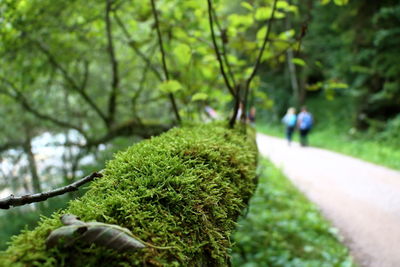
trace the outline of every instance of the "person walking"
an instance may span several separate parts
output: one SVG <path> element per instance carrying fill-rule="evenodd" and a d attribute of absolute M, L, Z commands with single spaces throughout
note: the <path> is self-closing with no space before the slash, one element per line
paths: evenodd
<path fill-rule="evenodd" d="M 296 112 L 295 108 L 291 107 L 287 110 L 287 111 L 286 115 L 283 117 L 282 122 L 285 124 L 286 128 L 286 138 L 288 142 L 289 145 L 291 145 L 292 138 L 294 130 L 295 130 L 296 124 L 297 119 Z"/>
<path fill-rule="evenodd" d="M 299 112 L 297 123 L 300 133 L 300 140 L 301 146 L 308 146 L 308 135 L 313 125 L 313 117 L 311 113 L 307 111 L 307 107 L 303 106 L 300 113 Z"/>
<path fill-rule="evenodd" d="M 250 109 L 248 116 L 248 121 L 251 126 L 255 127 L 256 113 L 256 109 L 253 105 Z"/>

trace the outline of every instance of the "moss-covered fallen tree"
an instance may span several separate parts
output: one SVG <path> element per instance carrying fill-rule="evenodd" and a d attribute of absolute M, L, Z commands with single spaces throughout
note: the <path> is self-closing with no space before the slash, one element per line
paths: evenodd
<path fill-rule="evenodd" d="M 237 131 L 230 130 L 214 125 L 201 125 L 201 126 L 173 129 L 161 136 L 144 141 L 118 154 L 107 164 L 102 177 L 91 184 L 87 193 L 81 198 L 70 202 L 68 209 L 56 213 L 50 218 L 44 218 L 36 229 L 24 232 L 14 238 L 8 250 L 0 255 L 0 266 L 134 266 L 138 265 L 157 266 L 217 266 L 226 265 L 229 260 L 230 236 L 235 227 L 235 222 L 255 189 L 256 147 L 252 138 L 248 138 Z M 149 247 L 133 252 L 118 252 L 91 244 L 77 243 L 67 249 L 60 246 L 50 249 L 46 249 L 45 240 L 51 231 L 61 226 L 60 216 L 67 213 L 77 215 L 84 221 L 94 221 L 115 224 L 127 228 L 139 239 L 156 246 L 169 247 L 164 249 Z"/>

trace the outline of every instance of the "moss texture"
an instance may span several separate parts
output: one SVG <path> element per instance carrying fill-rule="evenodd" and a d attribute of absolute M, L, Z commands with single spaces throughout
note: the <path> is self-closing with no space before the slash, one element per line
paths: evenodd
<path fill-rule="evenodd" d="M 230 235 L 235 227 L 235 222 L 255 189 L 255 173 L 257 154 L 254 139 L 247 137 L 235 130 L 229 130 L 217 125 L 202 125 L 173 129 L 158 137 L 147 140 L 131 147 L 127 151 L 116 154 L 114 159 L 108 162 L 104 172 L 104 177 L 93 182 L 88 191 L 82 198 L 71 201 L 68 208 L 42 220 L 37 228 L 14 237 L 9 249 L 0 255 L 0 266 L 182 266 L 220 266 L 227 265 L 229 261 Z M 148 248 L 132 253 L 120 253 L 93 245 L 78 244 L 68 249 L 57 248 L 46 250 L 44 242 L 50 231 L 61 225 L 60 214 L 71 213 L 77 215 L 84 221 L 94 221 L 116 224 L 131 230 L 135 236 L 156 246 L 173 247 L 169 249 Z"/>

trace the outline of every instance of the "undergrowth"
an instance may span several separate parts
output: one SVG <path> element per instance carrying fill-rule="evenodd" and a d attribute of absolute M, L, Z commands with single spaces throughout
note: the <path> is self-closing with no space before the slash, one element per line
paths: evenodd
<path fill-rule="evenodd" d="M 138 265 L 161 266 L 225 266 L 229 260 L 230 236 L 235 226 L 235 222 L 255 189 L 255 171 L 257 154 L 254 139 L 234 131 L 213 124 L 171 130 L 167 133 L 155 138 L 141 142 L 125 151 L 115 155 L 115 159 L 107 163 L 103 177 L 93 182 L 88 191 L 82 198 L 71 201 L 67 209 L 55 213 L 49 218 L 44 218 L 37 228 L 14 237 L 8 250 L 0 255 L 0 266 L 134 266 Z M 68 249 L 56 248 L 47 251 L 44 242 L 50 231 L 61 226 L 60 214 L 71 213 L 78 216 L 84 221 L 95 221 L 120 225 L 131 230 L 136 237 L 153 245 L 172 248 L 163 250 L 148 248 L 132 253 L 120 253 L 92 245 L 79 244 Z"/>
<path fill-rule="evenodd" d="M 250 202 L 248 214 L 239 220 L 237 231 L 233 234 L 233 239 L 236 243 L 233 248 L 233 266 L 248 267 L 278 266 L 291 267 L 350 267 L 354 265 L 346 247 L 340 243 L 337 231 L 321 215 L 318 209 L 299 192 L 281 172 L 269 162 L 263 159 L 261 163 L 262 171 L 256 192 Z"/>

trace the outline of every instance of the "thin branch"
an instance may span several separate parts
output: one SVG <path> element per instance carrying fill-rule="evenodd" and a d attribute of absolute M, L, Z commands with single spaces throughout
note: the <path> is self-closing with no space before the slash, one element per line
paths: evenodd
<path fill-rule="evenodd" d="M 69 185 L 53 190 L 47 192 L 39 193 L 17 197 L 11 195 L 8 197 L 0 200 L 0 209 L 8 209 L 12 206 L 15 207 L 37 202 L 41 202 L 53 197 L 61 195 L 70 192 L 78 190 L 79 187 L 95 179 L 104 176 L 99 172 L 95 172 L 90 175 L 83 178 Z"/>
<path fill-rule="evenodd" d="M 59 63 L 55 58 L 53 54 L 41 43 L 37 41 L 35 41 L 35 42 L 39 48 L 48 58 L 51 64 L 61 72 L 63 76 L 66 80 L 79 95 L 87 102 L 89 106 L 91 106 L 98 115 L 104 122 L 108 127 L 108 121 L 107 116 L 106 116 L 89 96 L 75 81 L 69 74 Z"/>
<path fill-rule="evenodd" d="M 273 6 L 272 9 L 271 18 L 269 19 L 267 27 L 267 31 L 262 45 L 259 52 L 257 59 L 252 72 L 249 77 L 246 81 L 244 90 L 245 90 L 244 102 L 244 106 L 242 115 L 242 119 L 246 120 L 246 114 L 248 97 L 250 89 L 250 85 L 256 74 L 260 66 L 262 57 L 264 53 L 266 46 L 268 42 L 271 31 L 272 26 L 272 22 L 273 22 L 276 9 L 277 5 L 277 0 L 274 0 Z"/>
<path fill-rule="evenodd" d="M 62 121 L 54 117 L 42 113 L 38 110 L 34 109 L 29 103 L 25 96 L 20 92 L 12 82 L 8 80 L 3 77 L 0 77 L 0 81 L 1 80 L 9 85 L 12 89 L 14 93 L 14 94 L 8 93 L 10 92 L 0 91 L 0 93 L 1 93 L 5 94 L 19 102 L 22 107 L 27 111 L 38 118 L 48 121 L 52 122 L 52 123 L 61 127 L 66 128 L 74 129 L 81 133 L 82 135 L 86 137 L 86 134 L 83 129 L 77 126 L 65 121 Z"/>
<path fill-rule="evenodd" d="M 107 46 L 107 50 L 109 55 L 111 66 L 111 76 L 112 74 L 111 91 L 109 96 L 108 109 L 108 123 L 110 127 L 115 119 L 115 115 L 117 106 L 116 104 L 119 86 L 119 80 L 118 61 L 117 61 L 113 42 L 112 29 L 111 20 L 110 16 L 112 4 L 112 0 L 107 0 L 106 4 L 105 21 L 106 26 Z"/>
<path fill-rule="evenodd" d="M 1 144 L 0 145 L 0 153 L 1 153 L 10 149 L 14 149 L 23 147 L 24 143 L 24 141 L 20 140 L 21 141 L 16 141 L 12 140 L 14 141 L 9 141 L 5 143 Z"/>
<path fill-rule="evenodd" d="M 80 86 L 81 90 L 85 90 L 85 88 L 86 88 L 89 77 L 90 72 L 89 69 L 89 62 L 85 60 L 84 63 L 84 72 L 82 81 Z"/>
<path fill-rule="evenodd" d="M 223 30 L 219 22 L 218 17 L 216 13 L 215 9 L 212 9 L 215 21 L 215 23 L 220 33 L 221 37 L 221 43 L 222 43 L 221 47 L 222 57 L 227 68 L 228 72 L 228 73 L 230 76 L 234 86 L 236 85 L 236 82 L 235 77 L 228 59 L 227 54 L 226 47 L 225 43 L 227 42 L 227 34 L 226 30 Z"/>
<path fill-rule="evenodd" d="M 148 123 L 144 124 L 136 119 L 132 119 L 125 122 L 117 126 L 110 129 L 106 134 L 101 137 L 94 139 L 88 140 L 86 144 L 82 147 L 94 147 L 108 142 L 116 137 L 125 136 L 137 135 L 143 138 L 149 138 L 153 136 L 158 135 L 166 131 L 172 127 L 171 125 L 154 123 Z"/>
<path fill-rule="evenodd" d="M 142 93 L 145 88 L 145 84 L 147 76 L 148 71 L 151 67 L 151 61 L 149 61 L 149 62 L 143 70 L 139 84 L 139 88 L 138 89 L 135 93 L 131 99 L 131 101 L 134 111 L 135 111 L 135 109 L 136 101 L 138 100 Z M 136 113 L 136 112 L 133 113 L 137 114 Z"/>
<path fill-rule="evenodd" d="M 155 122 L 150 122 L 142 123 L 138 118 L 134 118 L 121 123 L 117 126 L 114 126 L 107 131 L 106 133 L 99 137 L 86 139 L 86 143 L 70 142 L 52 142 L 47 145 L 51 146 L 74 147 L 90 149 L 91 148 L 109 142 L 115 138 L 119 137 L 128 136 L 137 136 L 146 139 L 155 136 L 159 135 L 164 132 L 168 131 L 174 125 L 167 124 L 163 124 Z"/>
<path fill-rule="evenodd" d="M 265 50 L 266 46 L 268 42 L 271 31 L 272 25 L 273 19 L 274 21 L 274 16 L 276 9 L 277 4 L 277 0 L 274 0 L 271 16 L 271 17 L 268 22 L 267 29 L 267 31 L 261 48 L 260 49 L 259 54 L 258 56 L 252 72 L 250 76 L 247 80 L 247 84 L 250 84 L 252 80 L 255 76 L 259 68 L 263 54 Z"/>
<path fill-rule="evenodd" d="M 217 59 L 219 63 L 220 71 L 224 79 L 226 85 L 228 89 L 232 96 L 236 97 L 233 87 L 230 83 L 224 67 L 223 60 L 220 53 L 219 48 L 217 44 L 214 28 L 214 22 L 212 12 L 213 8 L 212 4 L 212 0 L 207 0 L 208 2 L 208 10 L 209 22 L 211 33 L 212 40 Z"/>
<path fill-rule="evenodd" d="M 31 129 L 28 124 L 25 127 L 26 136 L 26 140 L 24 146 L 24 150 L 28 160 L 28 164 L 30 172 L 32 185 L 33 189 L 38 192 L 42 191 L 42 189 L 40 181 L 40 177 L 38 173 L 37 166 L 37 162 L 36 162 L 34 154 L 32 150 L 32 136 Z"/>
<path fill-rule="evenodd" d="M 236 93 L 235 102 L 234 111 L 229 123 L 229 127 L 232 129 L 234 127 L 238 113 L 241 101 L 241 86 L 242 85 L 238 84 L 236 86 Z"/>
<path fill-rule="evenodd" d="M 170 80 L 169 73 L 166 62 L 166 55 L 164 49 L 163 41 L 159 23 L 158 16 L 155 3 L 155 0 L 150 0 L 151 2 L 153 15 L 154 17 L 157 31 L 158 39 L 162 57 L 162 63 L 165 77 L 166 81 Z M 175 99 L 172 93 L 169 93 L 169 97 L 178 123 L 180 123 L 181 119 L 179 113 L 176 103 Z"/>
<path fill-rule="evenodd" d="M 163 80 L 162 76 L 158 70 L 155 66 L 151 64 L 151 59 L 146 56 L 135 44 L 125 25 L 124 25 L 122 21 L 117 14 L 118 13 L 114 13 L 114 17 L 115 17 L 117 23 L 120 27 L 125 36 L 128 40 L 129 45 L 138 55 L 146 64 L 150 66 L 151 69 L 156 76 L 160 81 L 164 81 Z"/>

